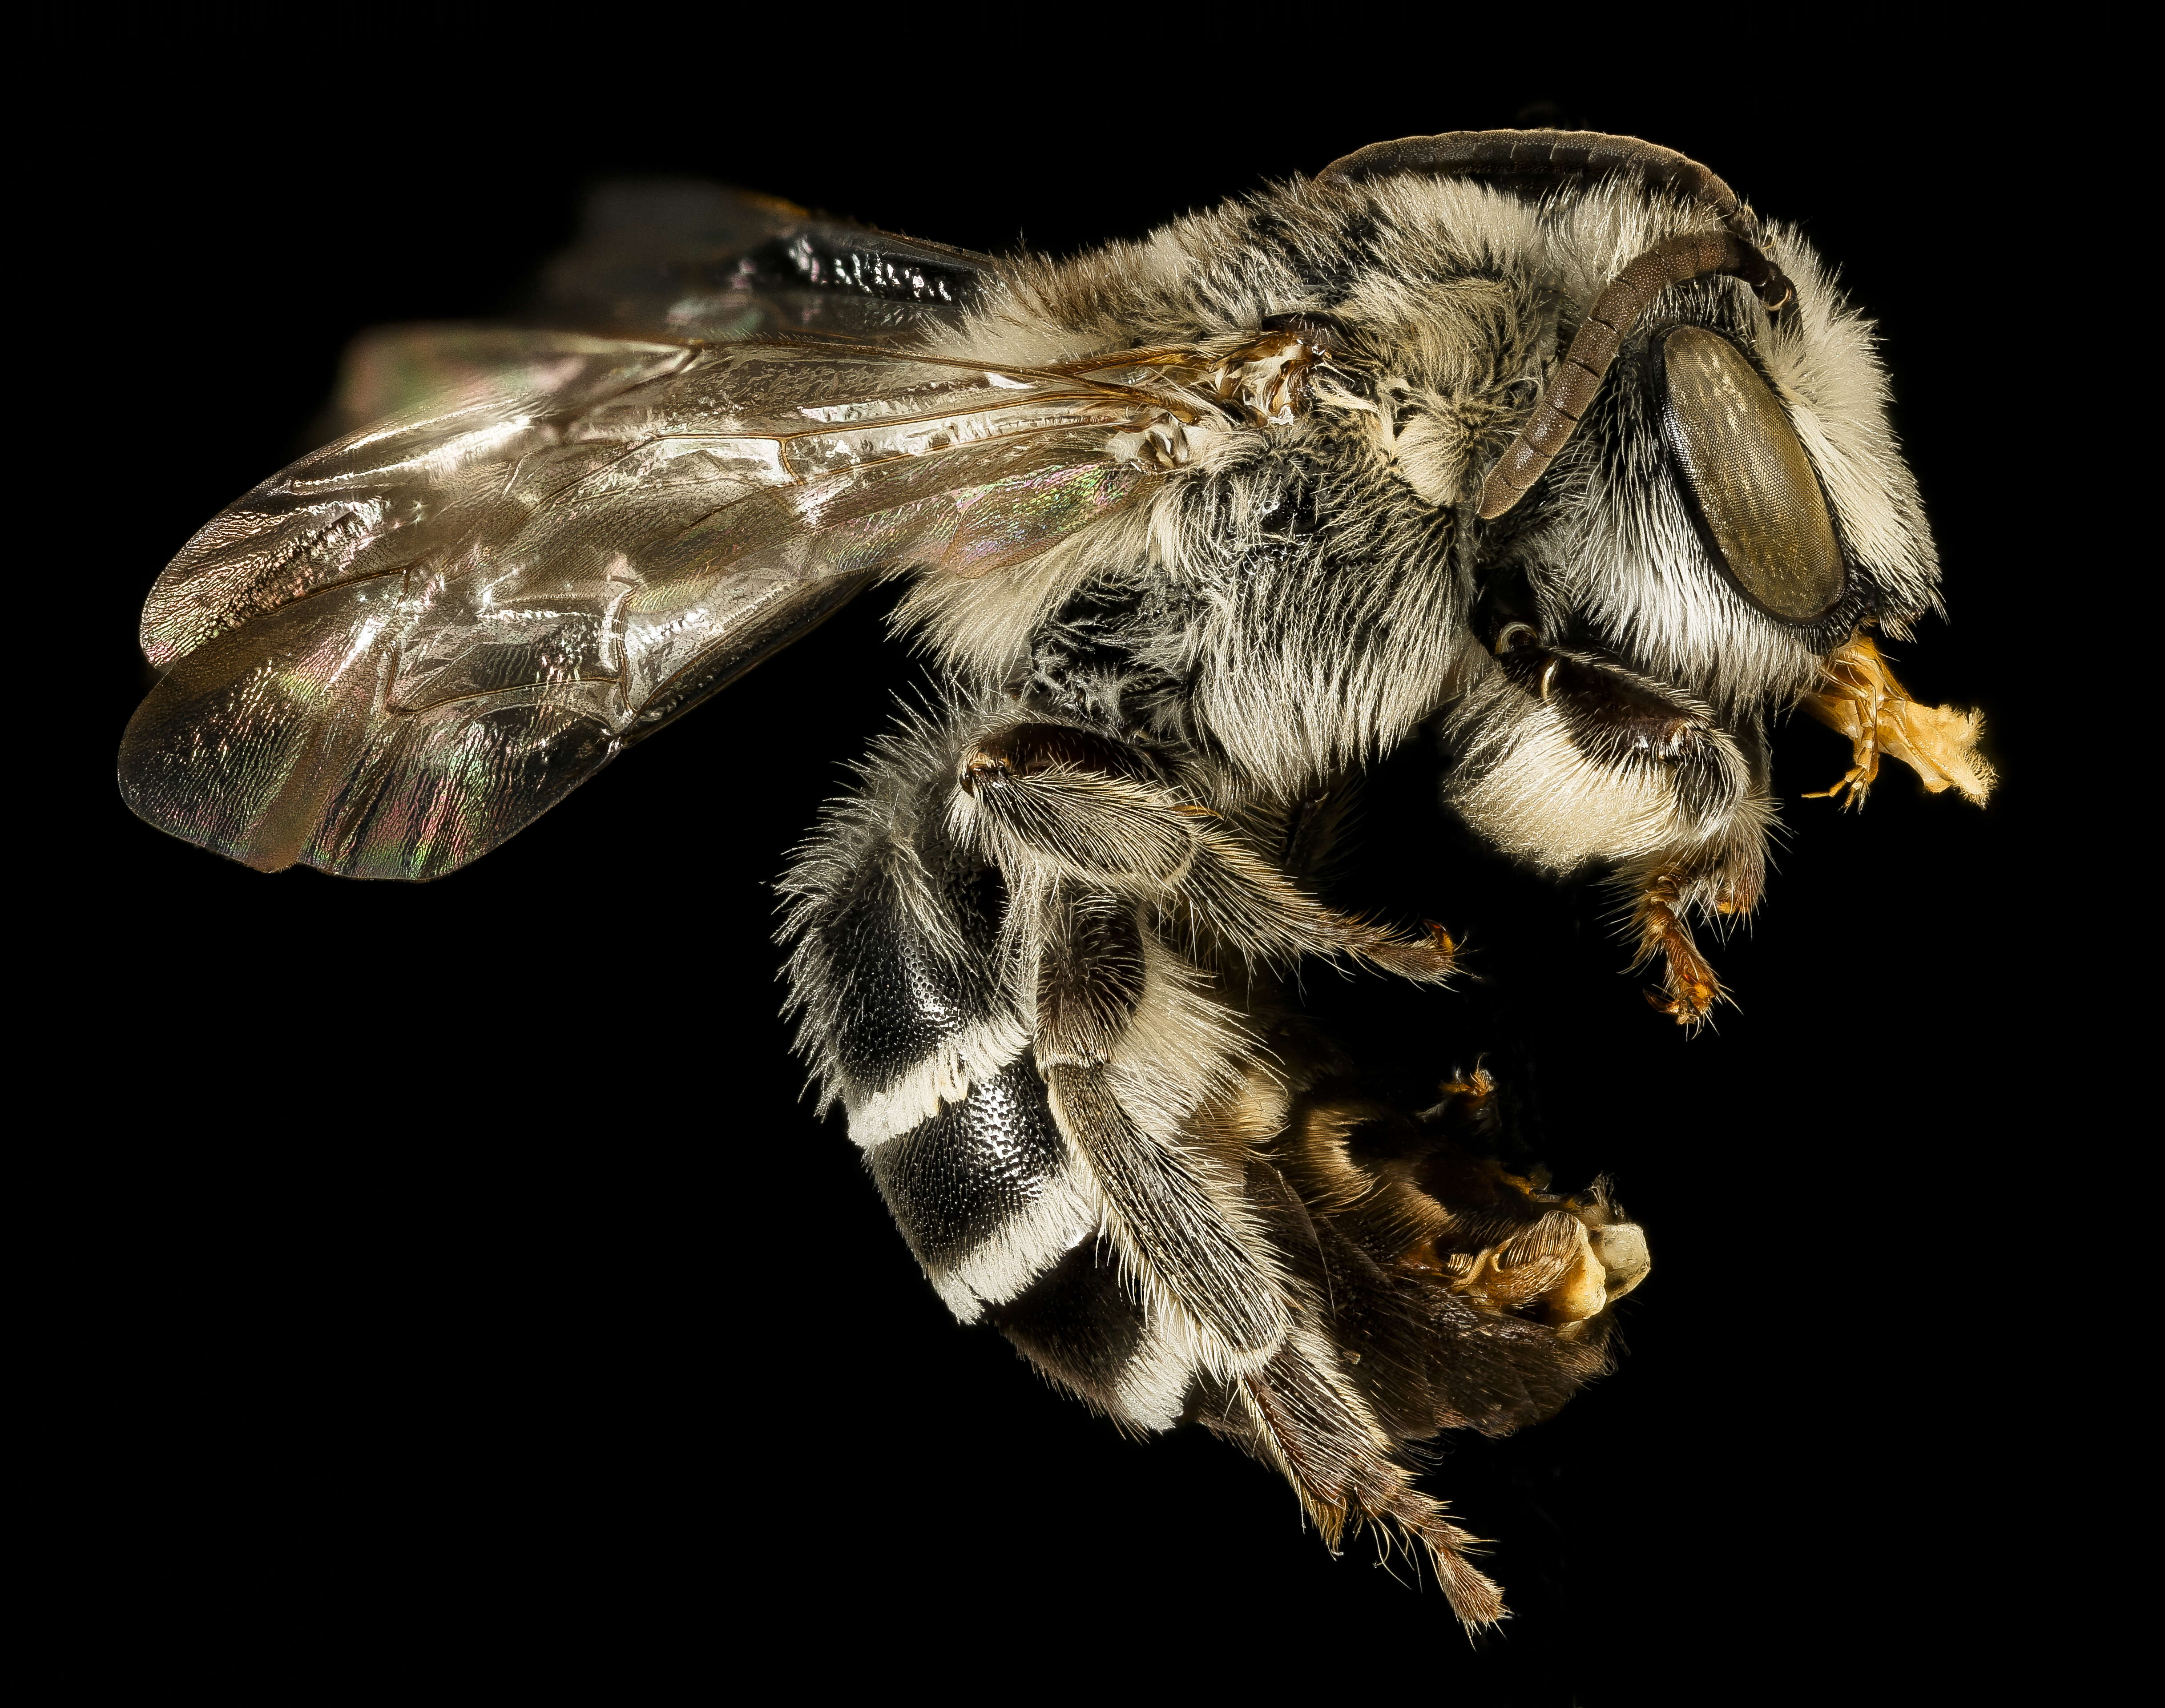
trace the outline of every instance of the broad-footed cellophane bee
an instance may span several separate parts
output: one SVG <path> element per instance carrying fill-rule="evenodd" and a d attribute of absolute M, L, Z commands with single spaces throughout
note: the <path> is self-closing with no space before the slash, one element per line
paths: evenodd
<path fill-rule="evenodd" d="M 1493 131 L 1405 140 L 1072 261 L 981 256 L 835 223 L 782 203 L 683 183 L 607 191 L 524 328 L 394 328 L 356 346 L 340 393 L 345 430 L 207 524 L 155 583 L 140 634 L 160 679 L 127 731 L 120 778 L 134 810 L 170 832 L 255 867 L 423 880 L 455 870 L 522 829 L 619 753 L 803 634 L 877 578 L 910 577 L 895 620 L 933 662 L 942 686 L 880 741 L 782 882 L 801 1045 L 933 1285 L 961 1321 L 994 1323 L 1046 1376 L 1135 1431 L 1198 1421 L 1283 1472 L 1329 1543 L 1366 1523 L 1418 1544 L 1469 1624 L 1503 1613 L 1462 1531 L 1413 1480 L 1417 1443 L 1452 1427 L 1500 1434 L 1548 1415 L 1604 1366 L 1617 1303 L 1649 1274 L 1647 1241 L 1601 1185 L 1568 1194 L 1498 1162 L 1491 1083 L 1469 1069 L 1414 1110 L 1366 1094 L 1355 1062 L 1303 1015 L 1297 972 L 1310 958 L 1428 983 L 1453 973 L 1443 925 L 1352 916 L 1320 899 L 1351 786 L 1404 743 L 1433 743 L 1435 788 L 1478 835 L 1542 869 L 1612 872 L 1659 1009 L 1695 1026 L 1724 997 L 1693 932 L 1753 909 L 1773 817 L 1768 726 L 1800 705 L 1851 738 L 1855 763 L 1834 789 L 1860 802 L 1887 754 L 1977 800 L 1990 787 L 1973 717 L 1908 699 L 1875 645 L 1939 604 L 1933 545 L 1888 428 L 1870 332 L 1794 233 L 1762 226 L 1719 177 L 1666 149 L 1592 133 Z"/>

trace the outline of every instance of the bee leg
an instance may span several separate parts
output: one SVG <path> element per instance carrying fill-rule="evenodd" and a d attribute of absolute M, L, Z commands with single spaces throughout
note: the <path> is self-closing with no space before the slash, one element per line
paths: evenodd
<path fill-rule="evenodd" d="M 1755 906 L 1763 885 L 1764 833 L 1756 813 L 1746 811 L 1733 820 L 1725 835 L 1679 852 L 1663 853 L 1641 863 L 1628 877 L 1633 899 L 1630 921 L 1637 952 L 1631 966 L 1636 972 L 1658 961 L 1663 968 L 1661 991 L 1646 993 L 1651 1004 L 1691 1030 L 1705 1023 L 1716 1004 L 1731 999 L 1695 941 L 1687 917 L 1694 910 L 1725 922 L 1743 917 Z"/>
<path fill-rule="evenodd" d="M 1404 934 L 1333 912 L 1304 894 L 1139 750 L 1090 732 L 1059 725 L 1019 725 L 987 733 L 966 754 L 956 800 L 958 830 L 1014 880 L 1024 872 L 1075 880 L 1093 888 L 1123 894 L 1153 907 L 1170 929 L 1222 943 L 1251 960 L 1288 965 L 1307 956 L 1357 961 L 1420 982 L 1441 982 L 1453 970 L 1455 945 L 1441 926 L 1428 921 L 1420 935 Z"/>
<path fill-rule="evenodd" d="M 1204 1415 L 1204 1421 L 1285 1474 L 1331 1551 L 1337 1552 L 1348 1530 L 1377 1523 L 1417 1544 L 1430 1560 L 1457 1617 L 1472 1628 L 1493 1624 L 1507 1616 L 1499 1588 L 1468 1558 L 1481 1541 L 1448 1520 L 1441 1505 L 1417 1490 L 1409 1473 L 1392 1458 L 1388 1442 L 1328 1348 L 1304 1328 L 1263 1368 L 1241 1378 Z"/>
<path fill-rule="evenodd" d="M 1154 994 L 1150 1022 L 1155 1029 L 1206 1031 L 1212 1018 L 1159 954 L 1151 954 L 1133 902 L 1068 884 L 1043 899 L 1029 926 L 1037 939 L 1035 1053 L 1053 1114 L 1093 1174 L 1114 1243 L 1157 1309 L 1193 1322 L 1205 1363 L 1221 1372 L 1251 1367 L 1282 1342 L 1288 1327 L 1280 1282 L 1263 1236 L 1244 1205 L 1240 1173 L 1189 1142 L 1163 1105 L 1193 1100 L 1198 1087 L 1174 1083 L 1151 1057 L 1162 1038 L 1128 1038 L 1136 1013 Z M 1193 1064 L 1209 1083 L 1210 1045 L 1237 1042 L 1221 1030 Z M 1161 1105 L 1154 1120 L 1130 1104 Z"/>
<path fill-rule="evenodd" d="M 1449 1521 L 1393 1456 L 1392 1442 L 1314 1323 L 1322 1305 L 1288 1276 L 1240 1169 L 1202 1136 L 1207 1104 L 1231 1099 L 1256 1064 L 1256 1041 L 1198 988 L 1199 979 L 1151 931 L 1148 897 L 1199 894 L 1218 930 L 1234 927 L 1435 976 L 1449 952 L 1430 941 L 1407 944 L 1321 910 L 1187 804 L 1124 789 L 1117 755 L 1093 772 L 1032 762 L 1028 735 L 1010 732 L 972 753 L 977 802 L 995 825 L 1011 899 L 1008 928 L 1015 958 L 1035 968 L 1034 1047 L 1053 1113 L 1095 1182 L 1108 1231 L 1141 1297 L 1151 1353 L 1135 1367 L 1177 1364 L 1180 1384 L 1202 1394 L 1201 1415 L 1285 1475 L 1334 1549 L 1349 1526 L 1378 1523 L 1418 1544 L 1430 1558 L 1458 1617 L 1478 1626 L 1504 1616 L 1500 1592 L 1467 1558 L 1476 1540 Z M 1031 876 L 1056 860 L 1067 870 L 1051 881 Z M 1072 875 L 1087 857 L 1091 881 Z"/>
<path fill-rule="evenodd" d="M 1496 675 L 1469 693 L 1455 716 L 1465 751 L 1446 788 L 1446 800 L 1492 842 L 1562 873 L 1599 859 L 1616 860 L 1635 948 L 1634 969 L 1659 961 L 1663 979 L 1652 1004 L 1689 1029 L 1703 1025 L 1726 994 L 1689 928 L 1692 914 L 1727 919 L 1747 911 L 1758 895 L 1766 834 L 1773 817 L 1764 732 L 1754 722 L 1725 730 L 1707 706 L 1611 660 L 1560 651 L 1525 640 L 1499 652 Z M 1559 820 L 1553 803 L 1573 800 L 1576 812 Z"/>
<path fill-rule="evenodd" d="M 1648 1003 L 1688 1028 L 1705 1023 L 1715 1004 L 1727 997 L 1715 973 L 1699 949 L 1680 909 L 1680 882 L 1672 869 L 1659 870 L 1639 896 L 1633 915 L 1638 944 L 1634 971 L 1659 960 L 1662 968 L 1661 992 L 1647 992 Z"/>

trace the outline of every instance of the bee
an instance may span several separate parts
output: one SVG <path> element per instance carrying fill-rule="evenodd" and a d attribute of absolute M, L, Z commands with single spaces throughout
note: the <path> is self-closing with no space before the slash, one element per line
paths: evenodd
<path fill-rule="evenodd" d="M 879 740 L 781 880 L 790 995 L 803 1051 L 933 1287 L 960 1321 L 995 1325 L 1046 1377 L 1134 1432 L 1199 1422 L 1283 1473 L 1328 1544 L 1366 1525 L 1414 1547 L 1469 1626 L 1504 1616 L 1470 1537 L 1414 1480 L 1421 1442 L 1451 1428 L 1500 1435 L 1548 1415 L 1606 1366 L 1618 1304 L 1650 1274 L 1647 1239 L 1600 1182 L 1573 1194 L 1507 1162 L 1499 1086 L 1476 1067 L 1414 1110 L 1367 1091 L 1359 1062 L 1307 1012 L 1299 969 L 1315 962 L 1433 986 L 1457 964 L 1443 925 L 1378 922 L 1325 900 L 1360 779 L 1409 746 L 1433 753 L 1432 786 L 1479 838 L 1548 873 L 1610 872 L 1662 1014 L 1697 1028 L 1727 996 L 1694 932 L 1752 912 L 1774 819 L 1769 726 L 1799 707 L 1849 738 L 1853 763 L 1825 793 L 1861 804 L 1887 757 L 1980 803 L 1993 785 L 1975 715 L 1911 700 L 1877 646 L 1941 606 L 1933 541 L 1890 430 L 1871 332 L 1809 248 L 1680 154 L 1598 133 L 1502 130 L 1405 139 L 1075 260 L 978 256 L 705 186 L 627 186 L 603 194 L 528 327 L 391 329 L 356 346 L 337 405 L 345 429 L 204 525 L 151 589 L 140 640 L 160 677 L 124 736 L 120 784 L 132 809 L 163 830 L 254 867 L 422 881 L 456 870 L 522 830 L 600 768 L 885 578 L 908 578 L 893 622 L 931 661 L 938 688 Z"/>

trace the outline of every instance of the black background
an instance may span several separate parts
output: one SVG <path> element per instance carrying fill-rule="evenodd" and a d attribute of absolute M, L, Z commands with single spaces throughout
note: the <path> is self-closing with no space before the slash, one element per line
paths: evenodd
<path fill-rule="evenodd" d="M 27 922 L 55 933 L 56 1141 L 78 1173 L 55 1302 L 79 1311 L 57 1488 L 71 1514 L 55 1573 L 98 1623 L 84 1662 L 282 1681 L 305 1700 L 354 1679 L 577 1679 L 610 1701 L 758 1687 L 1169 1691 L 1193 1684 L 1423 1691 L 1469 1703 L 1766 1699 L 1811 1678 L 1936 1694 L 1962 1654 L 1991 1653 L 2010 1614 L 2010 1508 L 2050 1503 L 2053 1460 L 2030 1453 L 2010 1484 L 1980 1463 L 2019 1423 L 2002 1371 L 2031 1333 L 1957 1224 L 1979 1191 L 2023 1191 L 2025 1111 L 2048 1095 L 2008 1017 L 2052 1004 L 2055 961 L 2026 899 L 2055 800 L 2033 683 L 2041 564 L 2027 461 L 2011 467 L 2009 416 L 2046 414 L 1984 272 L 2026 178 L 1964 162 L 1977 126 L 2059 100 L 2027 70 L 1947 47 L 1929 61 L 1799 16 L 1762 34 L 1556 15 L 1474 33 L 1422 13 L 950 13 L 866 35 L 808 8 L 801 18 L 668 25 L 389 11 L 360 19 L 140 18 L 56 56 L 45 145 L 55 488 L 84 470 L 75 528 L 50 557 L 94 695 L 62 793 L 73 827 Z M 1882 325 L 1902 431 L 1938 529 L 1954 620 L 1891 651 L 1920 698 L 1983 705 L 2005 784 L 1985 812 L 1889 774 L 1861 815 L 1795 797 L 1839 774 L 1841 743 L 1799 722 L 1777 745 L 1787 833 L 1760 920 L 1715 957 L 1741 1004 L 1688 1041 L 1641 1002 L 1598 891 L 1538 884 L 1408 815 L 1380 822 L 1388 880 L 1420 879 L 1487 982 L 1406 1010 L 1441 1074 L 1490 1050 L 1562 1179 L 1608 1171 L 1653 1237 L 1657 1273 L 1627 1310 L 1621 1367 L 1553 1421 L 1510 1442 L 1456 1441 L 1429 1482 L 1483 1537 L 1518 1616 L 1478 1647 L 1362 1540 L 1330 1561 L 1273 1476 L 1196 1432 L 1135 1444 L 1046 1388 L 990 1331 L 958 1329 L 917 1274 L 839 1125 L 815 1120 L 778 1018 L 769 881 L 913 670 L 867 601 L 612 770 L 476 868 L 422 888 L 250 873 L 137 824 L 110 790 L 110 752 L 144 683 L 134 616 L 156 570 L 201 521 L 296 452 L 346 339 L 371 324 L 498 313 L 570 229 L 583 185 L 618 171 L 711 175 L 924 238 L 1069 253 L 1398 134 L 1557 122 L 1646 135 L 1709 162 L 1771 216 L 1799 220 Z"/>

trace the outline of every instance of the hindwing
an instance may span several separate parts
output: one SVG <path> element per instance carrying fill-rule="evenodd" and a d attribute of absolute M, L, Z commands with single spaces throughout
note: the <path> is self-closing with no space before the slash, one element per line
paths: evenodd
<path fill-rule="evenodd" d="M 702 181 L 667 179 L 605 182 L 587 198 L 574 243 L 545 266 L 534 291 L 503 324 L 419 323 L 380 326 L 361 333 L 348 345 L 319 438 L 327 440 L 394 414 L 435 406 L 482 387 L 512 393 L 546 386 L 547 367 L 566 344 L 564 334 L 676 343 L 809 336 L 890 348 L 953 328 L 1003 280 L 994 258 L 819 215 L 781 200 Z"/>

